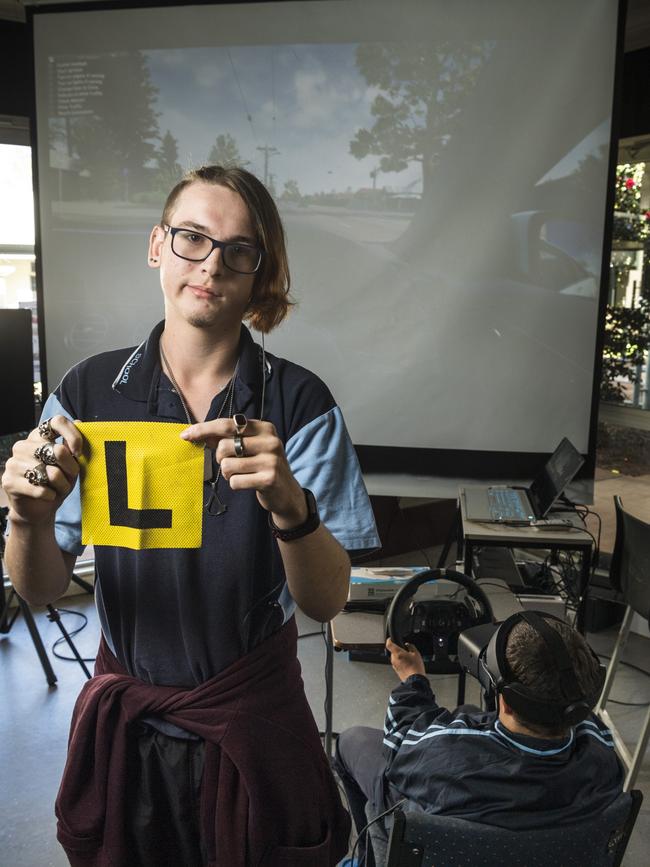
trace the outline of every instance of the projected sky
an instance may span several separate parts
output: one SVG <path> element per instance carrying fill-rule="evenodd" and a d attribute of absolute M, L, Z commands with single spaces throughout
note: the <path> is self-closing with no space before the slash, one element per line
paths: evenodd
<path fill-rule="evenodd" d="M 131 173 L 130 190 L 155 184 L 155 168 L 169 173 L 207 162 L 235 160 L 265 179 L 277 196 L 381 189 L 414 197 L 422 194 L 424 162 L 435 160 L 450 140 L 464 98 L 470 95 L 493 44 L 485 42 L 437 47 L 405 44 L 244 46 L 166 50 L 51 58 L 50 163 L 54 168 L 86 172 L 90 193 L 103 200 L 118 197 Z M 109 126 L 113 132 L 112 148 L 98 148 L 100 135 Z M 111 152 L 115 165 L 112 179 L 105 164 Z M 128 107 L 119 97 L 127 87 L 131 97 Z"/>
<path fill-rule="evenodd" d="M 348 151 L 357 128 L 372 125 L 371 106 L 377 91 L 369 85 L 357 69 L 355 45 L 297 46 L 243 47 L 148 53 L 147 58 L 152 80 L 158 89 L 157 107 L 161 132 L 170 131 L 178 140 L 179 160 L 182 165 L 194 165 L 208 160 L 218 134 L 227 134 L 235 141 L 242 160 L 262 178 L 265 171 L 264 147 L 274 148 L 278 153 L 269 152 L 268 170 L 277 191 L 281 193 L 287 180 L 295 180 L 303 193 L 373 186 L 371 173 L 378 163 L 376 158 L 355 159 Z M 406 180 L 394 176 L 382 179 L 403 187 Z"/>

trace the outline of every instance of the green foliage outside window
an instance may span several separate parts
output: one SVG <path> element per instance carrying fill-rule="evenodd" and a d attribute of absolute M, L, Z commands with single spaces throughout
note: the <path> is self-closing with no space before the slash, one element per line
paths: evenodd
<path fill-rule="evenodd" d="M 630 243 L 630 250 L 638 249 L 641 243 L 643 251 L 643 279 L 632 307 L 625 306 L 623 300 L 631 269 L 635 262 L 635 255 L 614 255 L 612 261 L 612 268 L 614 272 L 614 303 L 608 304 L 606 310 L 602 373 L 600 393 L 601 399 L 621 403 L 626 397 L 624 379 L 634 385 L 640 381 L 640 366 L 645 362 L 650 342 L 650 293 L 648 283 L 650 272 L 650 211 L 641 212 L 641 190 L 645 169 L 645 163 L 623 164 L 617 167 L 613 235 L 613 248 Z"/>

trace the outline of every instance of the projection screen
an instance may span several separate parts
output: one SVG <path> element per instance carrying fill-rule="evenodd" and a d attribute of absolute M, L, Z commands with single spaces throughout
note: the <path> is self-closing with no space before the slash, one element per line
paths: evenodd
<path fill-rule="evenodd" d="M 594 381 L 613 102 L 618 4 L 615 0 L 454 0 L 405 0 L 400 2 L 317 1 L 34 12 L 40 235 L 47 370 L 50 389 L 77 360 L 99 351 L 140 343 L 163 312 L 157 273 L 146 268 L 146 243 L 167 193 L 183 169 L 214 160 L 237 159 L 270 185 L 286 227 L 296 308 L 287 322 L 267 338 L 267 349 L 313 369 L 327 382 L 341 405 L 355 444 L 390 454 L 435 455 L 434 471 L 457 472 L 467 454 L 548 454 L 565 435 L 585 454 L 588 449 Z"/>

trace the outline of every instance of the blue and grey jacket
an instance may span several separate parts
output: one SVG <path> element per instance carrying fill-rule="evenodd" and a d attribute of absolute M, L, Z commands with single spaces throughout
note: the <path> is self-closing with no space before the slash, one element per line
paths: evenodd
<path fill-rule="evenodd" d="M 621 793 L 624 773 L 615 752 L 611 732 L 594 716 L 574 727 L 563 740 L 547 740 L 512 733 L 499 721 L 495 712 L 453 714 L 448 710 L 438 706 L 427 677 L 415 674 L 392 691 L 386 715 L 383 744 L 387 765 L 382 784 L 386 808 L 405 796 L 409 803 L 402 808 L 447 815 L 506 828 L 521 830 L 556 824 L 568 824 L 595 816 Z"/>

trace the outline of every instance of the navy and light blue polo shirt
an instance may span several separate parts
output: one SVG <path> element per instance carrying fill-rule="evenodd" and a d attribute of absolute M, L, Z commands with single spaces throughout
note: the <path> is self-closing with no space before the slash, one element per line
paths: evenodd
<path fill-rule="evenodd" d="M 214 676 L 269 635 L 291 616 L 296 606 L 288 591 L 278 547 L 269 530 L 266 511 L 259 505 L 254 491 L 233 491 L 222 478 L 217 493 L 228 509 L 219 517 L 203 514 L 203 543 L 201 549 L 166 549 L 134 550 L 119 547 L 95 546 L 96 598 L 102 629 L 112 651 L 131 674 L 151 683 L 192 687 Z M 272 422 L 284 446 L 290 466 L 300 485 L 314 492 L 322 521 L 347 550 L 374 549 L 380 544 L 357 458 L 339 408 L 325 384 L 307 369 L 267 353 L 264 357 L 247 329 L 242 325 L 239 362 L 234 389 L 233 411 Z M 140 347 L 97 354 L 71 369 L 45 404 L 43 418 L 59 414 L 82 421 L 187 421 L 180 398 L 159 365 L 159 339 L 164 326 L 162 321 Z M 82 553 L 79 484 L 57 512 L 55 532 L 59 547 L 76 555 Z M 206 420 L 217 418 L 226 390 L 214 397 Z M 265 378 L 264 404 L 262 409 L 262 374 Z"/>

